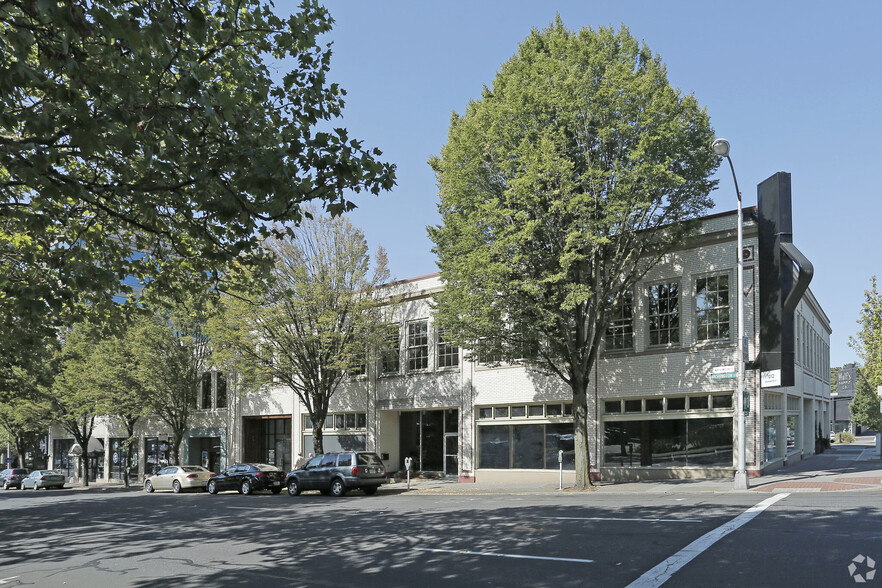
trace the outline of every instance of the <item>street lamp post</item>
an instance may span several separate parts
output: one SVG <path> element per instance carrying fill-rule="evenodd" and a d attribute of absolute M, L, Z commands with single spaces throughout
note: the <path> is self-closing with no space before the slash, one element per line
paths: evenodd
<path fill-rule="evenodd" d="M 744 298 L 743 275 L 743 229 L 742 198 L 738 185 L 733 165 L 729 155 L 730 147 L 729 142 L 721 137 L 713 141 L 712 148 L 716 154 L 726 158 L 730 166 L 737 195 L 737 221 L 736 284 L 737 328 L 736 351 L 736 396 L 737 434 L 738 440 L 737 463 L 733 487 L 737 490 L 745 490 L 749 488 L 748 479 L 746 469 L 745 408 L 750 409 L 744 398 L 745 360 L 744 354 L 746 346 L 744 336 Z M 742 407 L 737 406 L 740 401 Z"/>

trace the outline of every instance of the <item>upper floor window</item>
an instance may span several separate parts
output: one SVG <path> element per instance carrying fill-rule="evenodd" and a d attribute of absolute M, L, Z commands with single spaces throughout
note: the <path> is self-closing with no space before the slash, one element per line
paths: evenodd
<path fill-rule="evenodd" d="M 427 321 L 415 321 L 408 323 L 407 338 L 407 368 L 409 371 L 420 370 L 424 370 L 428 368 L 428 325 Z"/>
<path fill-rule="evenodd" d="M 459 349 L 457 345 L 451 343 L 446 340 L 444 329 L 437 330 L 437 368 L 456 367 L 459 363 Z"/>
<path fill-rule="evenodd" d="M 384 335 L 384 347 L 382 351 L 382 373 L 397 373 L 399 370 L 400 354 L 399 328 L 398 324 L 392 324 L 387 327 L 387 331 Z"/>
<path fill-rule="evenodd" d="M 714 276 L 702 277 L 696 280 L 695 305 L 697 330 L 695 338 L 699 341 L 708 341 L 726 339 L 730 339 L 730 309 L 729 276 L 726 274 Z"/>
<path fill-rule="evenodd" d="M 226 408 L 227 404 L 227 380 L 225 374 L 222 372 L 217 372 L 216 391 L 216 408 Z"/>
<path fill-rule="evenodd" d="M 634 334 L 633 323 L 633 291 L 628 291 L 616 302 L 611 313 L 605 336 L 605 346 L 607 350 L 616 350 L 633 349 L 633 338 Z"/>
<path fill-rule="evenodd" d="M 200 408 L 205 409 L 210 409 L 212 406 L 212 371 L 207 371 L 202 374 L 200 390 L 201 388 L 201 404 Z"/>
<path fill-rule="evenodd" d="M 648 311 L 649 327 L 649 345 L 655 345 L 680 344 L 680 338 L 679 283 L 673 282 L 649 285 L 649 307 Z"/>

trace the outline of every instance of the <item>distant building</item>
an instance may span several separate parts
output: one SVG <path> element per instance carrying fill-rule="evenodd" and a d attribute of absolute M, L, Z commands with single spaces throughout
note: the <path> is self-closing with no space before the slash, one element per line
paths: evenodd
<path fill-rule="evenodd" d="M 857 364 L 851 363 L 843 366 L 839 371 L 837 385 L 837 391 L 833 397 L 831 421 L 832 421 L 831 429 L 837 433 L 844 431 L 855 432 L 850 411 L 850 404 L 854 398 L 856 390 Z"/>

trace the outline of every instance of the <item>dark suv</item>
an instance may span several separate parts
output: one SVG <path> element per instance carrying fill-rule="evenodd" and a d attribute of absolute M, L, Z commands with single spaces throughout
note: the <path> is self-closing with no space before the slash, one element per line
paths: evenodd
<path fill-rule="evenodd" d="M 343 496 L 349 489 L 360 489 L 367 495 L 373 495 L 386 480 L 386 469 L 379 456 L 372 452 L 341 452 L 324 454 L 313 457 L 307 463 L 287 474 L 286 485 L 289 495 L 296 496 L 306 490 L 319 490 L 323 495 Z"/>
<path fill-rule="evenodd" d="M 28 476 L 29 470 L 22 468 L 9 468 L 0 472 L 0 483 L 4 490 L 15 487 L 16 488 L 21 488 L 23 479 Z"/>
<path fill-rule="evenodd" d="M 227 490 L 237 490 L 241 493 L 246 495 L 258 490 L 269 490 L 276 494 L 280 493 L 283 487 L 282 482 L 284 472 L 274 465 L 259 464 L 235 464 L 222 473 L 209 479 L 206 485 L 207 491 L 212 494 Z"/>

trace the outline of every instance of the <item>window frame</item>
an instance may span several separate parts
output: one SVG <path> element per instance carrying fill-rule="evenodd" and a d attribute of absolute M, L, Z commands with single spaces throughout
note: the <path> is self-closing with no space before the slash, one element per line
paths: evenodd
<path fill-rule="evenodd" d="M 682 345 L 682 287 L 679 279 L 657 281 L 646 286 L 646 297 L 647 345 L 652 348 L 678 347 Z M 663 299 L 654 297 L 653 292 L 655 288 L 666 288 L 667 293 L 676 288 L 675 297 L 668 296 Z M 661 307 L 661 300 L 674 300 L 674 310 L 668 309 L 664 311 Z M 667 333 L 667 340 L 662 341 L 660 336 L 657 341 L 653 342 L 653 333 Z M 668 326 L 661 326 L 661 323 L 666 317 L 668 321 Z M 658 319 L 659 325 L 653 328 L 653 319 Z M 657 306 L 657 312 L 653 313 L 653 306 Z M 672 334 L 676 334 L 676 341 L 673 340 Z M 676 326 L 671 326 L 672 322 L 676 322 Z"/>
<path fill-rule="evenodd" d="M 733 282 L 730 271 L 698 275 L 693 278 L 693 303 L 694 335 L 696 343 L 731 342 L 733 333 L 733 310 L 732 306 L 733 294 L 732 290 Z M 727 283 L 725 290 L 726 302 L 725 306 L 720 304 L 699 306 L 699 301 L 715 296 L 719 297 L 724 291 L 719 288 L 719 282 L 720 278 L 725 278 Z M 717 318 L 714 320 L 707 320 L 704 324 L 707 333 L 702 338 L 701 333 L 702 324 L 699 317 L 701 313 Z M 699 284 L 703 280 L 705 284 L 704 291 L 711 294 L 699 295 Z M 718 287 L 712 292 L 708 289 L 707 285 L 712 279 Z M 716 327 L 718 335 L 714 337 L 709 336 L 711 326 Z M 726 336 L 719 335 L 722 325 L 726 326 Z M 722 321 L 719 317 L 725 311 L 728 320 Z"/>

